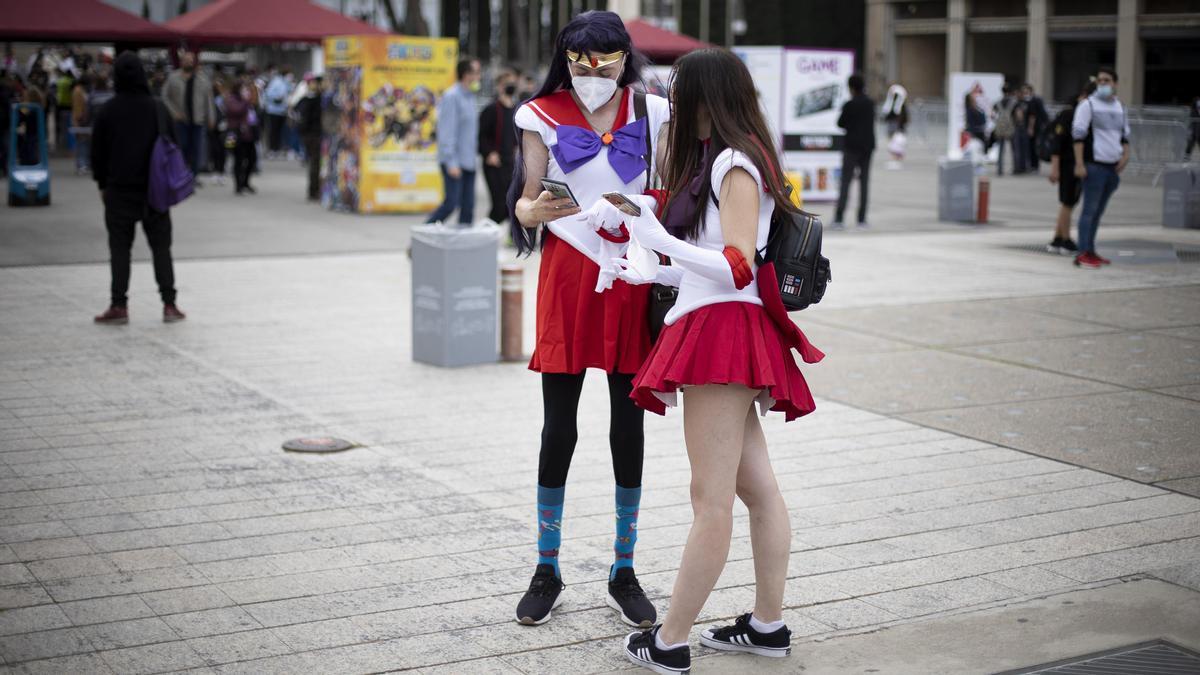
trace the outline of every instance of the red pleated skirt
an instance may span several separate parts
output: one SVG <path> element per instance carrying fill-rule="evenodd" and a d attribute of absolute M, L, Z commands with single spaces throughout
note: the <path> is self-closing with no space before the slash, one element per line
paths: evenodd
<path fill-rule="evenodd" d="M 528 368 L 537 372 L 578 374 L 588 368 L 597 368 L 609 373 L 635 374 L 643 363 L 651 348 L 648 319 L 649 285 L 630 285 L 620 280 L 614 282 L 612 288 L 602 293 L 595 292 L 599 269 L 595 263 L 547 231 L 539 270 L 536 316 L 536 345 Z"/>
<path fill-rule="evenodd" d="M 686 314 L 671 325 L 664 328 L 645 363 L 634 379 L 632 397 L 639 407 L 658 414 L 665 414 L 666 405 L 655 393 L 677 392 L 681 387 L 714 384 L 739 384 L 754 389 L 765 390 L 773 401 L 770 410 L 785 413 L 787 422 L 814 411 L 815 403 L 808 386 L 795 361 L 780 329 L 762 306 L 745 302 L 723 302 L 702 307 Z M 806 361 L 820 360 L 821 353 L 810 346 L 812 353 L 798 346 Z"/>

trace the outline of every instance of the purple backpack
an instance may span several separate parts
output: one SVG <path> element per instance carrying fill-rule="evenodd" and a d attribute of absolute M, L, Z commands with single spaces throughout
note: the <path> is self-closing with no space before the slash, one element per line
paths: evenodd
<path fill-rule="evenodd" d="M 194 178 L 179 147 L 165 133 L 167 121 L 164 107 L 156 101 L 159 134 L 154 144 L 150 160 L 148 192 L 148 205 L 157 212 L 165 212 L 191 195 L 194 190 Z"/>

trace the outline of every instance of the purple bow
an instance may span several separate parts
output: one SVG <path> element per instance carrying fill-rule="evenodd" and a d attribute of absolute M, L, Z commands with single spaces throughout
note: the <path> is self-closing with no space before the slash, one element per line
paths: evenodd
<path fill-rule="evenodd" d="M 646 159 L 642 156 L 645 151 L 647 123 L 643 118 L 624 126 L 612 133 L 612 140 L 609 146 L 608 161 L 624 183 L 629 183 L 647 168 Z M 550 148 L 563 173 L 570 173 L 592 159 L 604 145 L 601 137 L 592 130 L 570 125 L 559 125 L 557 129 L 557 143 Z"/>

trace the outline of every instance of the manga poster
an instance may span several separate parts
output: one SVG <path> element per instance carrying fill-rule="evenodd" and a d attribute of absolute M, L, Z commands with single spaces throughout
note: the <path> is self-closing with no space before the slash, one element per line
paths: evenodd
<path fill-rule="evenodd" d="M 436 110 L 442 92 L 454 83 L 458 44 L 454 39 L 396 36 L 329 37 L 325 44 L 325 57 L 330 85 L 327 105 L 337 119 L 335 134 L 327 139 L 324 201 L 332 208 L 363 213 L 382 212 L 423 212 L 435 208 L 442 200 L 442 180 L 436 156 Z"/>

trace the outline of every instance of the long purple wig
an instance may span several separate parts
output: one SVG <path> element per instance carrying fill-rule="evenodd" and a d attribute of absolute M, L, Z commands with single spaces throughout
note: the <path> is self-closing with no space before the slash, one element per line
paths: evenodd
<path fill-rule="evenodd" d="M 581 13 L 564 26 L 556 38 L 552 59 L 546 78 L 541 87 L 531 98 L 535 99 L 572 87 L 569 66 L 565 55 L 565 51 L 608 53 L 623 51 L 627 54 L 622 75 L 617 86 L 625 87 L 642 80 L 641 70 L 646 61 L 641 55 L 633 50 L 632 41 L 620 17 L 614 12 L 593 10 Z M 522 130 L 517 128 L 518 147 L 512 180 L 507 195 L 507 201 L 512 239 L 518 250 L 518 255 L 528 255 L 538 247 L 538 229 L 522 227 L 515 215 L 515 206 L 524 189 L 525 175 L 521 137 Z"/>

